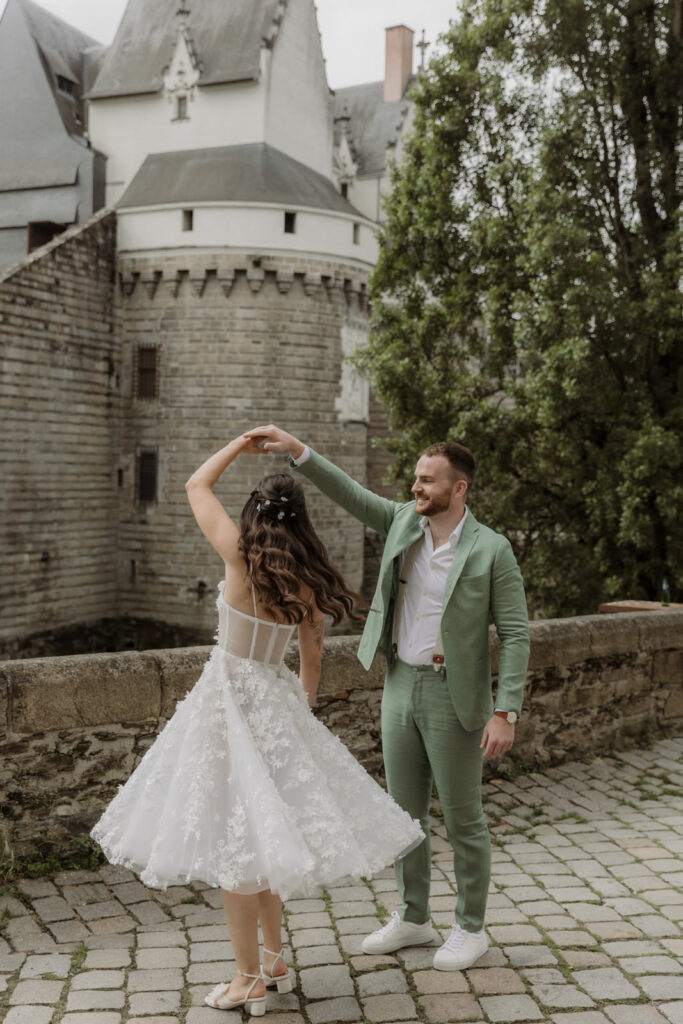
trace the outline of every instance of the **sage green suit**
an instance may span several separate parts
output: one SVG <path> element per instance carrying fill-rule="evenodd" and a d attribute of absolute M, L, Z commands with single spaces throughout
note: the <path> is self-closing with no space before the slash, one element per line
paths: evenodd
<path fill-rule="evenodd" d="M 397 503 L 371 493 L 313 450 L 309 459 L 296 468 L 321 491 L 369 527 L 386 537 L 377 585 L 357 654 L 367 670 L 378 650 L 386 656 L 388 666 L 382 704 L 382 740 L 389 792 L 403 808 L 421 820 L 427 835 L 432 779 L 436 782 L 447 831 L 454 853 L 454 868 L 458 889 L 456 921 L 469 931 L 478 931 L 483 925 L 490 871 L 490 842 L 481 804 L 481 734 L 493 711 L 488 619 L 492 618 L 501 642 L 496 707 L 520 713 L 529 652 L 528 616 L 521 574 L 508 539 L 482 525 L 468 512 L 448 575 L 444 595 L 441 632 L 444 652 L 444 670 L 410 667 L 392 653 L 393 621 L 398 582 L 399 556 L 424 534 L 413 502 Z M 397 879 L 403 899 L 402 918 L 419 924 L 429 918 L 430 851 L 428 840 L 397 864 Z"/>

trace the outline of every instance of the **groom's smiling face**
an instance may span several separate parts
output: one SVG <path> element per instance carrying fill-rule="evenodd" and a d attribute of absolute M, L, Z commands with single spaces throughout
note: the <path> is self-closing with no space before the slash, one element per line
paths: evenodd
<path fill-rule="evenodd" d="M 449 510 L 459 491 L 466 489 L 460 486 L 465 482 L 456 479 L 449 460 L 444 455 L 422 456 L 418 460 L 415 471 L 415 481 L 411 489 L 415 499 L 416 513 L 421 516 L 434 516 Z"/>

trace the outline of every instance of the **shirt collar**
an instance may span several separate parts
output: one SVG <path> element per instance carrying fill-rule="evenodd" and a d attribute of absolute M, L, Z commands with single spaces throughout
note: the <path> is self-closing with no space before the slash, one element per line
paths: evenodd
<path fill-rule="evenodd" d="M 458 543 L 468 514 L 468 507 L 465 505 L 465 511 L 460 521 L 449 536 L 447 543 L 452 549 Z M 427 516 L 422 516 L 419 521 L 422 529 L 426 532 L 429 525 L 429 520 Z"/>

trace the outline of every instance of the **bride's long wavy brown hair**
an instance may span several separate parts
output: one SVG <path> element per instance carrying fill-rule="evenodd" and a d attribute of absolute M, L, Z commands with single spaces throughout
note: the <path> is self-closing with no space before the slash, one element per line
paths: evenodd
<path fill-rule="evenodd" d="M 311 606 L 299 594 L 302 588 L 310 588 L 317 607 L 337 624 L 345 617 L 358 618 L 353 609 L 357 596 L 349 589 L 340 573 L 333 567 L 308 515 L 302 486 L 289 473 L 274 473 L 262 479 L 245 504 L 241 514 L 239 550 L 247 565 L 258 600 L 272 616 L 288 623 L 300 623 L 311 616 Z"/>

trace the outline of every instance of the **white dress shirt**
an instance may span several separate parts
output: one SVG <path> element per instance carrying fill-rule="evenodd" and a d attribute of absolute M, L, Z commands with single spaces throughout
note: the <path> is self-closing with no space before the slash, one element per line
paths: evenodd
<path fill-rule="evenodd" d="M 396 639 L 398 656 L 403 662 L 414 666 L 431 664 L 436 640 L 441 623 L 446 580 L 468 512 L 465 507 L 465 513 L 444 544 L 435 550 L 428 518 L 424 516 L 419 520 L 424 533 L 424 539 L 420 542 L 407 582 L 400 621 L 398 625 Z M 399 576 L 405 561 L 405 551 L 402 556 Z"/>

